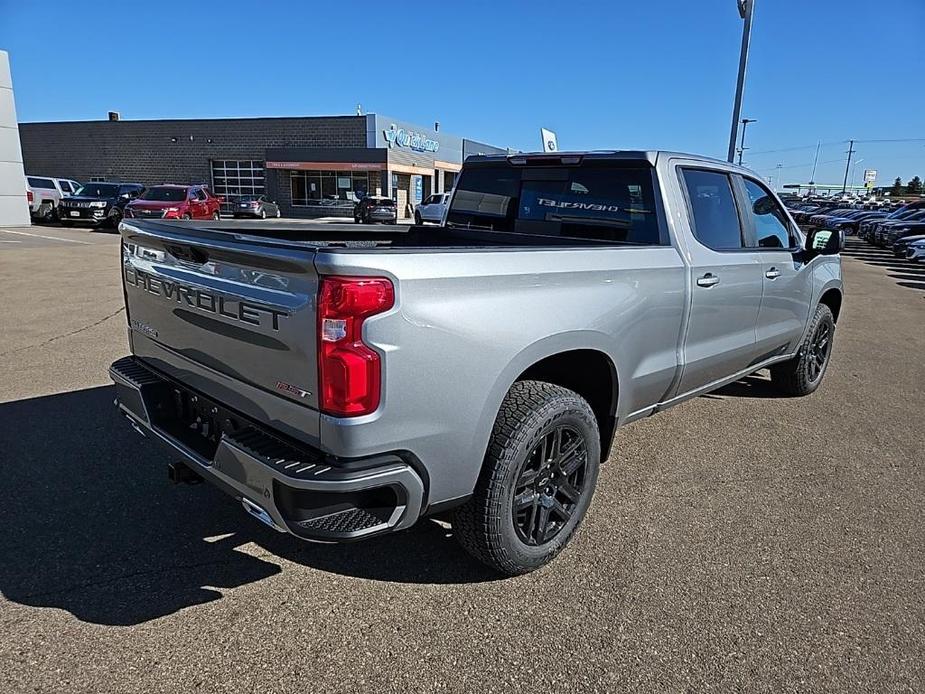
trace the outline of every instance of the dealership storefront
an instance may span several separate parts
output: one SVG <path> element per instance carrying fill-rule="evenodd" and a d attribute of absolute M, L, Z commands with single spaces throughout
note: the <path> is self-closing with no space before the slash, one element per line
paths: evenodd
<path fill-rule="evenodd" d="M 231 202 L 237 195 L 264 194 L 279 202 L 286 216 L 351 216 L 354 203 L 368 194 L 395 198 L 402 217 L 410 215 L 412 207 L 430 194 L 450 190 L 466 156 L 482 153 L 502 153 L 506 150 L 425 127 L 374 114 L 358 116 L 286 118 L 134 121 L 93 121 L 66 123 L 27 123 L 20 126 L 26 169 L 84 181 L 96 180 L 138 182 L 148 185 L 163 183 L 204 183 Z"/>

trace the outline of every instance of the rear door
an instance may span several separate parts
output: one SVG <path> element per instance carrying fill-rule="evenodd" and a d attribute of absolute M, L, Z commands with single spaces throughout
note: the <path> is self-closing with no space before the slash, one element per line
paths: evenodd
<path fill-rule="evenodd" d="M 291 245 L 205 229 L 162 222 L 132 220 L 123 226 L 123 279 L 134 354 L 148 358 L 169 361 L 174 369 L 196 365 L 303 405 L 317 407 L 317 363 L 315 306 L 318 280 L 313 263 L 314 251 L 306 246 Z M 212 395 L 226 402 L 221 392 Z"/>
<path fill-rule="evenodd" d="M 756 329 L 762 294 L 762 274 L 758 254 L 747 246 L 743 221 L 737 202 L 733 179 L 726 171 L 697 167 L 679 167 L 682 189 L 685 195 L 688 218 L 694 237 L 690 242 L 691 282 L 691 306 L 684 349 L 684 364 L 678 394 L 690 392 L 746 369 L 757 360 L 758 354 Z"/>
<path fill-rule="evenodd" d="M 807 264 L 799 260 L 801 241 L 786 213 L 766 186 L 753 178 L 737 176 L 741 185 L 748 243 L 758 254 L 761 266 L 763 290 L 757 326 L 758 359 L 795 352 L 808 318 L 813 291 L 813 274 Z"/>

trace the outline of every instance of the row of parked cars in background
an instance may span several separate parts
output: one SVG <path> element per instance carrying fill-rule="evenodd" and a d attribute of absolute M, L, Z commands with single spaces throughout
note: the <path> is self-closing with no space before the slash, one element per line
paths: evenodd
<path fill-rule="evenodd" d="M 817 228 L 837 230 L 845 236 L 853 235 L 875 246 L 891 250 L 895 256 L 915 262 L 925 262 L 925 199 L 893 204 L 880 204 L 876 205 L 857 203 L 847 205 L 841 201 L 789 199 L 785 201 L 795 221 L 807 232 Z"/>
<path fill-rule="evenodd" d="M 83 184 L 73 180 L 41 176 L 27 176 L 27 198 L 32 219 L 46 223 L 56 221 L 65 226 L 79 225 L 99 227 L 106 226 L 115 228 L 123 218 L 199 219 L 220 220 L 223 199 L 215 195 L 205 185 L 179 185 L 167 184 L 147 187 L 139 183 L 94 182 Z M 257 218 L 280 217 L 280 207 L 265 195 L 242 195 L 229 202 L 233 217 L 252 217 Z"/>

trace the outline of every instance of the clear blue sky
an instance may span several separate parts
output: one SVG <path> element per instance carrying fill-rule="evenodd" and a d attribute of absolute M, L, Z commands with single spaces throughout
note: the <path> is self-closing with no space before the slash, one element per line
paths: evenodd
<path fill-rule="evenodd" d="M 11 54 L 19 121 L 101 119 L 112 108 L 128 119 L 347 114 L 357 107 L 423 124 L 439 120 L 446 131 L 528 151 L 539 147 L 539 126 L 556 129 L 562 149 L 661 147 L 725 157 L 742 24 L 732 0 L 680 0 L 568 2 L 351 2 L 316 0 L 308 2 L 73 2 L 0 0 L 0 46 Z M 842 181 L 845 140 L 920 139 L 916 142 L 860 142 L 856 177 L 867 167 L 879 169 L 879 182 L 925 173 L 925 0 L 758 0 L 743 115 L 759 120 L 748 128 L 746 162 L 767 177 L 782 163 L 786 180 L 807 180 L 817 139 L 825 142 L 816 181 Z"/>

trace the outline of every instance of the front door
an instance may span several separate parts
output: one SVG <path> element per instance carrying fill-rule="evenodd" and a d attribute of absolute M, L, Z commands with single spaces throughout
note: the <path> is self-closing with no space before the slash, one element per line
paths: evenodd
<path fill-rule="evenodd" d="M 683 348 L 683 368 L 678 393 L 682 394 L 699 389 L 748 368 L 758 357 L 756 329 L 762 294 L 762 269 L 757 252 L 746 247 L 745 236 L 731 177 L 723 171 L 700 168 L 681 168 L 690 226 L 695 235 L 690 247 L 691 271 L 691 307 L 686 338 Z"/>
<path fill-rule="evenodd" d="M 741 177 L 746 212 L 747 234 L 758 255 L 762 273 L 763 291 L 757 326 L 757 338 L 760 357 L 764 359 L 781 354 L 788 354 L 796 351 L 808 319 L 813 289 L 813 275 L 810 267 L 799 259 L 800 238 L 782 207 L 763 184 L 751 178 Z"/>

